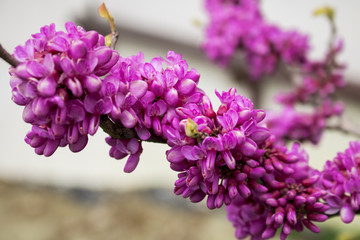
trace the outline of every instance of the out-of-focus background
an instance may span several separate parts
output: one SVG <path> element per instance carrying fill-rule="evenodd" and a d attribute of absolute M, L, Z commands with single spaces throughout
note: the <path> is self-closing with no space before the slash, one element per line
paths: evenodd
<path fill-rule="evenodd" d="M 0 239 L 185 239 L 233 239 L 233 229 L 223 210 L 208 211 L 203 204 L 189 204 L 187 200 L 172 195 L 172 189 L 177 174 L 171 171 L 165 157 L 166 145 L 143 143 L 144 151 L 137 169 L 131 175 L 123 172 L 124 162 L 111 159 L 108 154 L 109 147 L 104 141 L 105 135 L 101 129 L 90 139 L 87 147 L 77 155 L 64 148 L 58 149 L 54 155 L 48 158 L 36 155 L 23 139 L 30 126 L 22 121 L 22 108 L 12 103 L 7 64 L 0 59 L 0 127 L 1 131 L 0 148 Z M 107 0 L 106 4 L 113 16 L 120 34 L 117 49 L 122 56 L 126 57 L 142 51 L 147 61 L 159 55 L 166 56 L 168 49 L 182 54 L 191 67 L 196 68 L 201 75 L 200 85 L 212 99 L 216 109 L 217 103 L 214 89 L 221 91 L 236 86 L 239 93 L 252 98 L 252 86 L 248 80 L 238 81 L 231 70 L 220 68 L 207 60 L 199 47 L 203 38 L 203 32 L 207 19 L 202 0 L 131 0 Z M 360 0 L 339 1 L 331 0 L 295 1 L 269 0 L 262 2 L 262 9 L 269 21 L 288 29 L 296 29 L 309 34 L 313 58 L 320 58 L 325 52 L 330 31 L 325 18 L 313 18 L 312 11 L 319 6 L 330 5 L 336 9 L 336 20 L 340 34 L 346 44 L 340 59 L 348 65 L 345 76 L 351 87 L 342 91 L 342 96 L 347 105 L 347 115 L 357 123 L 359 118 L 358 106 L 360 83 L 360 32 L 356 27 L 360 20 Z M 31 34 L 38 32 L 41 26 L 55 22 L 57 30 L 64 29 L 65 22 L 73 21 L 89 30 L 99 30 L 106 34 L 110 30 L 106 22 L 97 15 L 97 8 L 103 2 L 96 0 L 58 1 L 32 0 L 0 0 L 0 43 L 11 52 L 18 44 L 24 44 Z M 309 153 L 312 166 L 320 169 L 325 161 L 334 157 L 336 152 L 344 150 L 354 137 L 328 131 L 318 146 L 304 145 Z M 359 223 L 359 218 L 346 227 L 333 218 L 324 228 L 323 239 L 356 239 L 356 227 Z M 257 108 L 271 109 L 277 107 L 272 104 L 272 95 L 281 88 L 289 87 L 278 74 L 261 83 L 261 100 Z M 301 235 L 296 239 L 320 239 L 318 235 Z M 341 226 L 337 232 L 337 225 Z"/>

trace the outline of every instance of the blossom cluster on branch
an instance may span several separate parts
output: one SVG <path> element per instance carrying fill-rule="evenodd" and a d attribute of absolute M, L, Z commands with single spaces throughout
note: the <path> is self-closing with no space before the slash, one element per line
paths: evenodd
<path fill-rule="evenodd" d="M 208 58 L 223 66 L 228 65 L 234 55 L 239 52 L 245 56 L 246 66 L 251 77 L 258 81 L 262 75 L 274 73 L 280 64 L 285 65 L 287 69 L 294 70 L 300 74 L 300 80 L 290 92 L 278 94 L 276 101 L 284 107 L 280 112 L 270 112 L 268 120 L 268 126 L 279 140 L 309 141 L 315 144 L 318 143 L 324 130 L 327 126 L 327 119 L 340 116 L 345 106 L 341 102 L 334 99 L 334 94 L 337 88 L 343 87 L 345 84 L 342 71 L 345 67 L 336 61 L 336 56 L 342 51 L 342 42 L 335 39 L 335 30 L 333 30 L 332 39 L 327 53 L 322 61 L 311 60 L 308 55 L 310 48 L 309 37 L 294 30 L 284 30 L 273 24 L 268 23 L 260 11 L 260 2 L 256 0 L 205 0 L 205 4 L 209 17 L 209 22 L 206 29 L 205 38 L 202 47 Z M 331 12 L 330 23 L 334 29 L 333 11 Z M 299 110 L 298 105 L 306 106 L 306 110 Z"/>
<path fill-rule="evenodd" d="M 107 141 L 112 147 L 109 154 L 116 159 L 120 159 L 130 154 L 127 165 L 129 164 L 134 167 L 125 167 L 125 172 L 130 172 L 134 170 L 139 160 L 141 145 L 141 141 L 146 141 L 153 135 L 158 136 L 166 141 L 169 137 L 169 128 L 178 128 L 179 124 L 179 118 L 176 111 L 187 104 L 195 104 L 201 102 L 204 95 L 203 91 L 196 87 L 200 76 L 195 69 L 189 69 L 187 64 L 180 54 L 169 51 L 166 59 L 159 57 L 153 58 L 150 62 L 146 63 L 142 53 L 125 59 L 121 58 L 106 77 L 103 82 L 104 95 L 111 98 L 112 105 L 112 109 L 109 116 L 114 123 L 122 125 L 127 128 L 134 128 L 137 135 L 136 141 L 132 138 L 128 143 L 128 140 L 122 140 L 108 139 Z M 140 144 L 135 150 L 131 150 L 129 146 L 133 141 L 136 145 Z"/>
<path fill-rule="evenodd" d="M 166 57 L 156 57 L 146 63 L 142 53 L 129 57 L 123 57 L 105 45 L 104 37 L 94 31 L 87 31 L 71 22 L 65 24 L 66 32 L 55 30 L 55 24 L 45 26 L 22 46 L 17 47 L 13 55 L 19 63 L 9 69 L 13 102 L 24 107 L 23 120 L 33 126 L 24 139 L 40 155 L 51 156 L 60 147 L 68 145 L 72 152 L 81 151 L 87 144 L 88 134 L 94 135 L 100 125 L 109 135 L 105 142 L 110 145 L 109 155 L 117 160 L 128 157 L 124 169 L 125 173 L 134 171 L 138 164 L 143 150 L 141 141 L 154 141 L 168 144 L 170 148 L 165 154 L 171 169 L 178 172 L 174 193 L 197 203 L 205 199 L 209 209 L 221 208 L 225 204 L 229 219 L 236 229 L 235 236 L 239 239 L 249 236 L 253 239 L 269 239 L 279 232 L 281 239 L 286 239 L 292 230 L 301 231 L 305 227 L 316 233 L 320 230 L 313 222 L 322 222 L 339 213 L 345 224 L 352 221 L 360 206 L 360 142 L 352 142 L 349 149 L 327 162 L 323 171 L 314 170 L 309 164 L 307 152 L 297 142 L 288 147 L 284 143 L 284 135 L 278 132 L 284 129 L 294 134 L 286 137 L 292 139 L 318 141 L 324 125 L 323 119 L 334 114 L 341 114 L 342 107 L 333 103 L 328 97 L 342 82 L 342 76 L 335 72 L 334 56 L 340 48 L 333 48 L 324 62 L 314 63 L 306 60 L 307 42 L 295 32 L 285 33 L 272 26 L 265 26 L 256 1 L 223 1 L 207 0 L 207 6 L 213 15 L 216 34 L 224 34 L 234 28 L 239 32 L 220 37 L 206 47 L 231 46 L 227 49 L 212 50 L 211 56 L 224 62 L 239 45 L 246 51 L 251 64 L 260 63 L 269 70 L 259 69 L 258 73 L 273 71 L 276 61 L 283 61 L 293 64 L 300 64 L 311 73 L 307 77 L 306 83 L 290 94 L 282 95 L 281 101 L 290 109 L 281 121 L 283 128 L 277 129 L 273 120 L 267 120 L 265 110 L 255 109 L 251 100 L 237 93 L 235 88 L 216 93 L 221 103 L 218 109 L 213 109 L 210 98 L 197 86 L 201 75 L 194 69 L 190 68 L 180 54 L 169 51 Z M 312 121 L 304 119 L 310 125 L 302 126 L 296 113 L 290 111 L 296 102 L 306 102 L 314 97 L 320 91 L 321 99 L 321 110 L 316 112 L 318 124 L 314 125 Z M 230 16 L 228 30 L 223 22 L 215 22 Z M 287 125 L 294 123 L 301 128 L 290 131 Z M 311 127 L 313 131 L 309 136 L 303 134 Z M 224 10 L 217 13 L 214 9 L 221 6 Z M 234 41 L 235 36 L 245 39 Z M 277 45 L 269 40 L 279 41 Z"/>
<path fill-rule="evenodd" d="M 273 73 L 281 62 L 291 65 L 300 64 L 306 62 L 306 55 L 309 49 L 308 37 L 295 31 L 285 31 L 273 24 L 269 24 L 262 15 L 259 5 L 259 0 L 205 0 L 205 7 L 209 16 L 209 22 L 206 28 L 205 37 L 202 47 L 206 55 L 212 60 L 223 66 L 228 65 L 231 59 L 236 52 L 240 50 L 244 53 L 249 73 L 252 78 L 257 79 L 263 75 Z"/>
<path fill-rule="evenodd" d="M 320 141 L 322 134 L 326 128 L 328 120 L 335 117 L 340 118 L 344 111 L 345 106 L 343 102 L 336 99 L 335 94 L 338 89 L 344 87 L 345 83 L 343 75 L 343 71 L 344 67 L 336 62 L 336 57 L 342 48 L 342 42 L 338 42 L 336 46 L 331 45 L 328 53 L 322 61 L 312 61 L 308 60 L 305 64 L 298 66 L 302 72 L 300 82 L 295 85 L 294 89 L 288 92 L 279 93 L 276 97 L 277 102 L 284 107 L 280 113 L 273 112 L 268 123 L 273 132 L 278 138 L 295 140 L 303 142 L 308 141 L 316 144 Z M 307 109 L 305 110 L 299 110 L 299 105 Z"/>
<path fill-rule="evenodd" d="M 32 35 L 25 45 L 16 47 L 14 56 L 20 63 L 17 67 L 10 69 L 12 93 L 12 99 L 16 104 L 24 106 L 23 116 L 24 121 L 33 125 L 32 129 L 26 136 L 25 141 L 34 148 L 37 154 L 52 155 L 58 147 L 69 145 L 70 150 L 74 152 L 80 151 L 86 146 L 88 139 L 88 134 L 94 135 L 99 127 L 100 115 L 110 113 L 112 105 L 109 98 L 101 94 L 102 82 L 101 76 L 107 74 L 119 58 L 119 54 L 104 45 L 104 37 L 94 31 L 87 32 L 80 27 L 76 27 L 71 21 L 65 24 L 67 32 L 56 31 L 54 24 L 42 27 L 39 33 Z"/>

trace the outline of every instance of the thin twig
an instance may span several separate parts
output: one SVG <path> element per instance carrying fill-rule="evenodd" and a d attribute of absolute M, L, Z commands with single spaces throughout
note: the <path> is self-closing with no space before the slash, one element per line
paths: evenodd
<path fill-rule="evenodd" d="M 113 50 L 115 50 L 115 48 L 118 38 L 119 35 L 117 31 L 113 31 L 112 34 L 112 36 L 110 48 Z"/>
<path fill-rule="evenodd" d="M 328 129 L 339 131 L 346 134 L 350 134 L 359 138 L 360 138 L 360 127 L 351 122 L 350 120 L 343 115 L 339 123 L 339 124 L 332 126 L 330 125 L 325 127 Z"/>
<path fill-rule="evenodd" d="M 1 44 L 0 45 L 0 58 L 1 58 L 9 64 L 14 67 L 17 67 L 15 66 L 19 65 L 19 61 L 18 61 L 8 52 L 3 48 Z"/>
<path fill-rule="evenodd" d="M 331 215 L 326 215 L 328 216 L 328 220 L 329 219 L 336 217 L 340 217 L 340 211 L 336 213 Z M 360 214 L 360 213 L 359 209 L 358 211 L 357 211 L 353 214 L 358 215 Z"/>

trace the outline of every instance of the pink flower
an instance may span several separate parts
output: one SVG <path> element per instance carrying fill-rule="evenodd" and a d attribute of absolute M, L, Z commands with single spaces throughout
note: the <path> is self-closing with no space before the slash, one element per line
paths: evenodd
<path fill-rule="evenodd" d="M 101 76 L 107 74 L 120 57 L 117 53 L 104 45 L 104 37 L 93 31 L 87 32 L 80 27 L 76 27 L 72 22 L 67 22 L 66 27 L 67 32 L 56 31 L 54 24 L 42 27 L 40 33 L 34 34 L 32 38 L 27 41 L 25 45 L 16 47 L 13 55 L 20 63 L 17 67 L 10 69 L 12 93 L 12 98 L 15 103 L 25 106 L 23 113 L 24 120 L 34 126 L 28 134 L 25 141 L 35 148 L 36 153 L 48 156 L 52 155 L 58 147 L 68 145 L 71 151 L 77 152 L 83 149 L 87 143 L 87 134 L 94 135 L 99 126 L 100 115 L 109 113 L 112 108 L 110 99 L 98 93 L 102 86 L 102 80 Z M 39 136 L 39 132 L 47 132 L 47 134 Z M 38 142 L 40 137 L 42 141 Z"/>

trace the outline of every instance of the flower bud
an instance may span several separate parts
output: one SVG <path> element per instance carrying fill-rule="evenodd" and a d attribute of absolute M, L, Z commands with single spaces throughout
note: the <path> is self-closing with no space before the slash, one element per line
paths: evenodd
<path fill-rule="evenodd" d="M 56 83 L 53 77 L 51 76 L 47 76 L 49 77 L 42 78 L 39 82 L 37 86 L 37 89 L 40 94 L 45 97 L 53 96 L 55 94 L 56 90 Z"/>
<path fill-rule="evenodd" d="M 73 42 L 69 50 L 69 56 L 75 59 L 81 58 L 85 58 L 88 52 L 86 44 L 82 41 L 80 40 L 78 40 Z"/>

